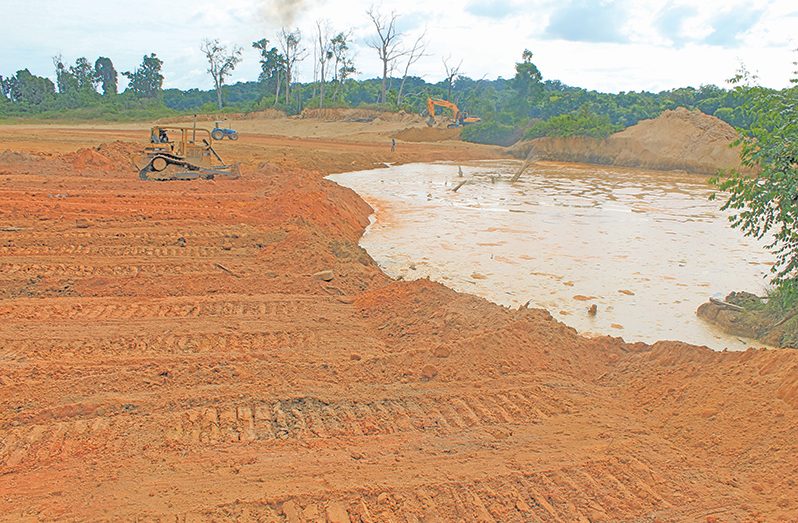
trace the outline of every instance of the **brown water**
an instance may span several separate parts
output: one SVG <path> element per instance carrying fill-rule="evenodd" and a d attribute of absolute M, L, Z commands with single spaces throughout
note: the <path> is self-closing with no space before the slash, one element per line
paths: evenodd
<path fill-rule="evenodd" d="M 530 302 L 530 306 L 547 308 L 556 318 L 584 333 L 621 336 L 628 341 L 675 339 L 719 349 L 744 349 L 750 342 L 724 334 L 695 316 L 695 309 L 711 296 L 721 297 L 733 289 L 763 293 L 772 258 L 759 243 L 730 228 L 726 215 L 708 197 L 712 190 L 703 176 L 584 165 L 545 163 L 534 166 L 515 185 L 508 182 L 521 163 L 490 161 L 463 165 L 461 178 L 456 164 L 413 164 L 330 176 L 338 183 L 356 190 L 377 212 L 361 243 L 388 275 L 410 279 L 428 277 L 459 291 L 474 293 L 502 305 L 515 307 Z M 586 313 L 592 303 L 599 308 L 594 318 Z M 464 180 L 468 182 L 456 192 L 451 189 Z"/>

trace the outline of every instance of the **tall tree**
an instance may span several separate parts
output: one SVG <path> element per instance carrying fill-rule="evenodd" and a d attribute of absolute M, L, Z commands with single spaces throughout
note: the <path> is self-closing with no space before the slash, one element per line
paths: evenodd
<path fill-rule="evenodd" d="M 408 58 L 404 70 L 397 98 L 397 105 L 401 104 L 405 83 L 409 73 L 410 67 L 416 63 L 421 58 L 426 55 L 426 43 L 425 39 L 426 33 L 426 29 L 415 41 L 413 46 L 408 53 Z"/>
<path fill-rule="evenodd" d="M 460 69 L 462 65 L 462 59 L 457 66 L 450 65 L 448 61 L 451 57 L 449 59 L 445 58 L 443 60 L 443 64 L 445 71 L 445 80 L 447 84 L 447 100 L 451 100 L 452 92 L 454 83 L 460 74 Z"/>
<path fill-rule="evenodd" d="M 290 31 L 283 27 L 278 36 L 278 40 L 284 60 L 285 70 L 285 104 L 290 106 L 291 87 L 294 77 L 295 65 L 307 57 L 307 49 L 301 46 L 302 35 L 299 29 Z"/>
<path fill-rule="evenodd" d="M 398 16 L 394 13 L 387 15 L 377 12 L 373 5 L 368 9 L 367 14 L 374 25 L 377 33 L 376 37 L 367 41 L 367 45 L 376 50 L 383 67 L 381 89 L 379 103 L 385 103 L 387 96 L 387 87 L 389 71 L 393 70 L 395 60 L 407 53 L 401 49 L 401 35 L 397 29 L 397 24 Z"/>
<path fill-rule="evenodd" d="M 96 78 L 94 73 L 94 69 L 89 61 L 85 57 L 81 57 L 76 60 L 75 65 L 70 67 L 70 73 L 75 79 L 78 92 L 85 92 L 96 93 Z"/>
<path fill-rule="evenodd" d="M 516 64 L 515 68 L 516 70 L 512 85 L 522 102 L 519 106 L 520 110 L 526 114 L 529 110 L 530 106 L 536 102 L 543 92 L 543 87 L 542 76 L 538 68 L 532 61 L 533 53 L 526 48 L 522 54 L 522 61 Z"/>
<path fill-rule="evenodd" d="M 204 39 L 200 47 L 205 55 L 209 65 L 207 72 L 212 76 L 216 92 L 217 105 L 220 110 L 223 107 L 222 88 L 225 78 L 229 76 L 241 60 L 242 49 L 238 46 L 234 46 L 228 51 L 227 47 L 221 44 L 219 39 Z"/>
<path fill-rule="evenodd" d="M 124 72 L 122 73 L 129 81 L 128 89 L 136 96 L 144 98 L 153 98 L 160 95 L 164 78 L 161 72 L 163 61 L 158 58 L 154 52 L 149 55 L 145 55 L 140 66 L 132 72 Z"/>
<path fill-rule="evenodd" d="M 351 37 L 351 33 L 346 33 L 340 32 L 331 41 L 331 48 L 334 62 L 333 67 L 333 81 L 336 86 L 333 94 L 333 98 L 337 98 L 341 91 L 342 86 L 348 78 L 357 72 L 353 60 L 350 55 L 349 41 Z"/>
<path fill-rule="evenodd" d="M 74 92 L 78 90 L 78 84 L 77 80 L 68 67 L 63 63 L 63 57 L 59 54 L 52 58 L 56 73 L 56 85 L 60 94 L 65 94 L 70 92 Z"/>
<path fill-rule="evenodd" d="M 117 94 L 118 86 L 118 74 L 110 58 L 104 57 L 99 57 L 96 61 L 94 67 L 94 74 L 96 81 L 100 83 L 102 90 L 103 96 L 112 96 Z"/>
<path fill-rule="evenodd" d="M 276 47 L 269 48 L 269 41 L 265 38 L 252 43 L 253 48 L 259 49 L 261 57 L 260 61 L 261 67 L 261 72 L 258 80 L 268 88 L 274 89 L 275 93 L 274 105 L 277 105 L 279 98 L 282 79 L 285 71 L 285 58 Z"/>
<path fill-rule="evenodd" d="M 327 66 L 333 58 L 332 39 L 329 35 L 330 31 L 328 22 L 316 21 L 317 31 L 317 58 L 319 66 L 319 89 L 320 87 L 319 107 L 323 109 L 324 103 L 326 76 L 327 70 Z"/>

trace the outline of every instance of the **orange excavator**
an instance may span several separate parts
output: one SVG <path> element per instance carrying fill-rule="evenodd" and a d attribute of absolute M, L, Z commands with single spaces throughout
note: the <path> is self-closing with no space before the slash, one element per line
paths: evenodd
<path fill-rule="evenodd" d="M 455 103 L 445 100 L 430 98 L 427 99 L 427 110 L 428 116 L 427 123 L 431 128 L 435 123 L 435 107 L 438 106 L 449 109 L 453 112 L 453 123 L 448 124 L 448 127 L 458 127 L 479 122 L 482 120 L 479 117 L 469 116 L 468 113 L 461 112 L 457 105 Z"/>

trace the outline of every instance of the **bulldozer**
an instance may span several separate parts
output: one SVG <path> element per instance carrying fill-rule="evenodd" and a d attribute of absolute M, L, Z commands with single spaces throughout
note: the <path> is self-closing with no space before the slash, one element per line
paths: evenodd
<path fill-rule="evenodd" d="M 435 125 L 436 121 L 435 116 L 435 107 L 438 106 L 451 110 L 453 114 L 453 121 L 447 125 L 452 128 L 480 122 L 481 118 L 468 115 L 468 113 L 461 112 L 457 105 L 455 103 L 445 100 L 430 98 L 427 99 L 427 115 L 428 113 L 427 125 L 431 127 Z"/>
<path fill-rule="evenodd" d="M 238 164 L 227 165 L 212 146 L 212 136 L 210 130 L 193 127 L 175 127 L 157 126 L 150 129 L 150 143 L 144 150 L 146 165 L 138 171 L 141 180 L 163 181 L 205 179 L 212 179 L 218 176 L 233 179 L 240 178 L 240 170 Z"/>

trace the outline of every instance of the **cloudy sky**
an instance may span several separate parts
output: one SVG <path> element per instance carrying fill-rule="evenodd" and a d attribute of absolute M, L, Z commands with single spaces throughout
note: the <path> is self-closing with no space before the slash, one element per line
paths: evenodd
<path fill-rule="evenodd" d="M 798 45 L 798 2 L 791 0 L 451 0 L 442 3 L 428 0 L 295 0 L 291 2 L 275 0 L 1 0 L 0 32 L 4 37 L 0 52 L 0 74 L 7 75 L 26 67 L 36 74 L 53 76 L 52 56 L 60 54 L 70 63 L 82 55 L 93 61 L 99 55 L 111 57 L 119 71 L 134 69 L 145 53 L 155 52 L 164 61 L 165 87 L 212 88 L 199 47 L 202 37 L 214 37 L 244 48 L 243 61 L 231 77 L 231 83 L 256 79 L 259 70 L 258 57 L 250 43 L 264 37 L 272 39 L 281 26 L 300 27 L 310 49 L 316 20 L 326 20 L 335 31 L 351 31 L 360 79 L 378 76 L 380 68 L 375 51 L 365 45 L 374 30 L 365 12 L 372 3 L 384 13 L 397 12 L 404 39 L 409 43 L 426 30 L 429 55 L 418 62 L 411 73 L 435 82 L 443 77 L 442 58 L 462 63 L 462 73 L 473 78 L 510 77 L 523 49 L 529 48 L 545 78 L 602 91 L 658 90 L 712 83 L 722 86 L 742 62 L 759 76 L 761 84 L 780 88 L 788 84 Z M 300 80 L 311 80 L 313 69 L 309 58 L 300 70 Z"/>

